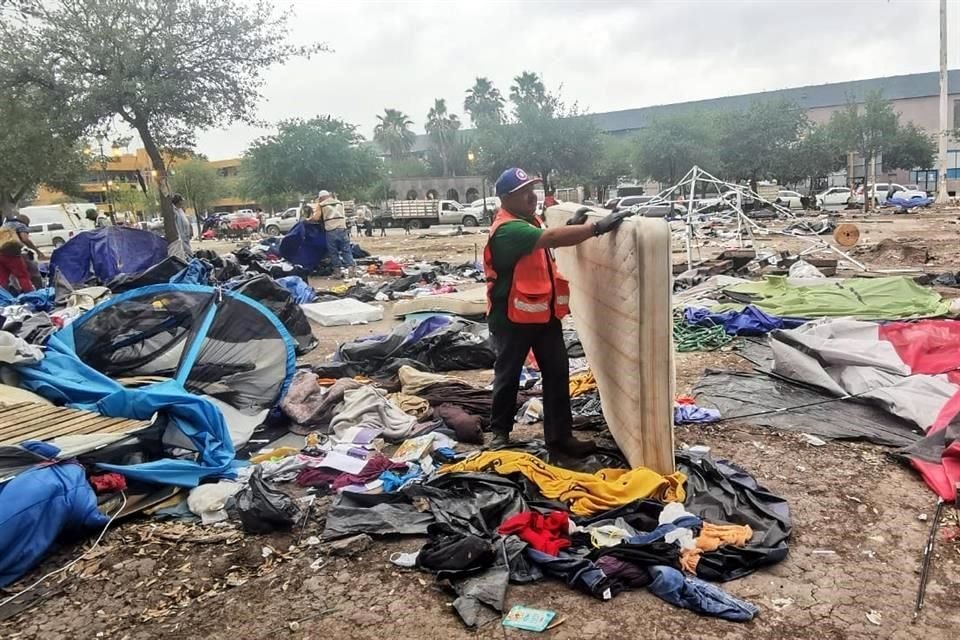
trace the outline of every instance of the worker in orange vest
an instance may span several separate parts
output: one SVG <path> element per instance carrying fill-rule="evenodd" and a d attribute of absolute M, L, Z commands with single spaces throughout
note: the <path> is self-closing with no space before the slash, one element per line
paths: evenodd
<path fill-rule="evenodd" d="M 521 371 L 528 353 L 532 350 L 542 374 L 545 442 L 551 451 L 574 456 L 587 455 L 595 449 L 594 443 L 577 440 L 572 434 L 572 416 L 570 404 L 568 359 L 560 320 L 569 313 L 569 284 L 559 272 L 550 250 L 557 247 L 573 246 L 616 229 L 628 213 L 623 211 L 587 225 L 587 208 L 582 208 L 564 227 L 544 229 L 536 214 L 538 201 L 533 187 L 542 181 L 518 168 L 512 168 L 503 172 L 495 184 L 496 195 L 501 199 L 501 208 L 495 215 L 484 252 L 484 267 L 487 284 L 488 320 L 497 356 L 496 360 L 491 421 L 492 447 L 508 446 L 513 426 Z"/>

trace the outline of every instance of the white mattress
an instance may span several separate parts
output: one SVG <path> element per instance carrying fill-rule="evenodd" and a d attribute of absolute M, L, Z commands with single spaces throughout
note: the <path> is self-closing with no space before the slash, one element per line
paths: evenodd
<path fill-rule="evenodd" d="M 555 251 L 560 271 L 571 283 L 571 311 L 587 358 L 598 384 L 605 419 L 616 442 L 633 467 L 645 466 L 663 474 L 674 472 L 673 411 L 675 373 L 673 357 L 671 299 L 672 282 L 670 229 L 665 220 L 653 218 L 635 218 L 626 220 L 617 232 L 587 241 L 576 247 L 561 248 Z M 546 211 L 547 227 L 563 226 L 580 205 L 564 203 Z M 608 213 L 592 213 L 594 220 Z"/>
<path fill-rule="evenodd" d="M 482 316 L 486 315 L 486 288 L 482 284 L 472 288 L 447 294 L 433 295 L 395 302 L 393 309 L 394 316 L 400 317 L 415 313 L 431 312 L 442 313 L 448 313 L 467 317 Z"/>

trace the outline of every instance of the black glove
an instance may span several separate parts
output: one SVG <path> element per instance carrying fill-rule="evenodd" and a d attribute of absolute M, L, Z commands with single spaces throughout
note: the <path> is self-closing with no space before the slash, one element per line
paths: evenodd
<path fill-rule="evenodd" d="M 615 230 L 622 224 L 623 220 L 632 213 L 628 210 L 623 210 L 602 218 L 594 224 L 594 236 L 600 236 Z"/>
<path fill-rule="evenodd" d="M 591 209 L 587 207 L 581 207 L 575 212 L 574 216 L 569 219 L 566 224 L 569 225 L 580 225 L 585 224 L 588 220 L 588 215 L 591 211 Z"/>

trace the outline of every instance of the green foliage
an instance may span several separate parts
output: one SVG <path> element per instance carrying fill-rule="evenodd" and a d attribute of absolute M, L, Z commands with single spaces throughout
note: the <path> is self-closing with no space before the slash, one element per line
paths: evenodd
<path fill-rule="evenodd" d="M 547 92 L 537 74 L 526 72 L 516 78 L 510 94 L 513 105 L 513 117 L 502 124 L 486 123 L 478 127 L 469 148 L 478 150 L 478 167 L 491 179 L 495 179 L 505 168 L 519 166 L 539 175 L 548 182 L 556 175 L 572 176 L 589 174 L 600 151 L 600 133 L 594 123 L 581 112 L 575 104 L 568 108 L 557 95 Z"/>
<path fill-rule="evenodd" d="M 495 88 L 490 80 L 484 77 L 477 77 L 474 86 L 467 90 L 464 102 L 464 109 L 470 116 L 472 124 L 476 127 L 502 124 L 505 120 L 504 109 L 504 100 L 499 90 Z"/>
<path fill-rule="evenodd" d="M 754 182 L 760 179 L 773 178 L 776 171 L 801 137 L 809 129 L 809 123 L 804 111 L 797 105 L 781 99 L 754 103 L 745 111 L 729 112 L 718 117 L 718 127 L 719 133 L 717 143 L 718 159 L 721 172 L 731 180 L 746 179 Z"/>
<path fill-rule="evenodd" d="M 0 207 L 6 213 L 40 184 L 69 193 L 73 191 L 85 170 L 85 161 L 81 149 L 80 137 L 83 132 L 83 126 L 58 104 L 49 100 L 39 91 L 26 87 L 19 87 L 0 92 L 0 194 Z"/>
<path fill-rule="evenodd" d="M 888 169 L 900 169 L 909 170 L 919 167 L 923 168 L 933 166 L 937 150 L 937 146 L 931 135 L 911 122 L 899 127 L 891 142 L 883 152 L 883 165 Z"/>
<path fill-rule="evenodd" d="M 426 124 L 426 131 L 430 138 L 432 146 L 440 157 L 443 177 L 450 175 L 450 161 L 451 153 L 457 145 L 457 134 L 461 124 L 458 116 L 449 113 L 444 99 L 436 99 L 434 105 L 428 113 Z"/>
<path fill-rule="evenodd" d="M 383 115 L 377 115 L 378 122 L 374 130 L 374 141 L 393 158 L 401 158 L 409 154 L 416 139 L 416 135 L 410 128 L 414 123 L 407 115 L 396 109 L 386 108 Z"/>
<path fill-rule="evenodd" d="M 607 135 L 602 135 L 600 150 L 588 181 L 595 186 L 598 193 L 604 193 L 608 187 L 616 185 L 621 177 L 635 177 L 634 163 L 635 157 L 635 145 L 632 139 Z"/>
<path fill-rule="evenodd" d="M 197 131 L 240 122 L 255 123 L 255 109 L 261 98 L 264 70 L 294 57 L 322 50 L 322 45 L 299 47 L 288 44 L 289 13 L 277 13 L 270 0 L 242 3 L 231 0 L 54 0 L 36 3 L 30 11 L 0 22 L 0 89 L 26 85 L 40 89 L 89 124 L 119 118 L 138 133 L 153 165 L 161 175 L 160 191 L 168 240 L 177 238 L 165 182 L 166 168 L 161 149 L 178 150 L 192 148 Z"/>
<path fill-rule="evenodd" d="M 679 181 L 694 164 L 698 165 L 709 171 L 717 165 L 718 134 L 715 117 L 705 112 L 695 111 L 653 120 L 634 137 L 635 151 L 634 166 L 637 176 L 672 185 Z"/>
<path fill-rule="evenodd" d="M 278 123 L 278 133 L 256 139 L 245 154 L 243 169 L 245 192 L 263 202 L 289 194 L 315 195 L 319 190 L 324 189 L 338 193 L 342 198 L 349 198 L 376 183 L 382 174 L 382 166 L 374 151 L 356 131 L 355 126 L 327 116 L 308 119 L 291 119 Z"/>
<path fill-rule="evenodd" d="M 198 217 L 208 210 L 213 201 L 223 195 L 223 184 L 214 167 L 208 161 L 197 158 L 192 158 L 176 164 L 174 174 L 171 178 L 171 189 L 181 194 Z"/>
<path fill-rule="evenodd" d="M 439 169 L 439 165 L 435 163 L 428 163 L 417 157 L 412 156 L 400 157 L 395 157 L 391 156 L 385 160 L 385 165 L 388 170 L 390 175 L 396 178 L 413 177 L 425 177 L 433 175 L 432 169 L 435 165 Z"/>
<path fill-rule="evenodd" d="M 846 160 L 845 150 L 839 146 L 826 126 L 811 126 L 803 137 L 794 143 L 774 160 L 772 172 L 781 184 L 786 184 L 800 182 L 809 178 L 821 177 L 838 170 L 844 167 Z"/>
<path fill-rule="evenodd" d="M 833 137 L 842 148 L 859 153 L 868 163 L 893 142 L 899 127 L 899 118 L 891 103 L 883 99 L 879 91 L 867 95 L 862 105 L 851 101 L 845 107 L 833 113 L 828 126 Z"/>

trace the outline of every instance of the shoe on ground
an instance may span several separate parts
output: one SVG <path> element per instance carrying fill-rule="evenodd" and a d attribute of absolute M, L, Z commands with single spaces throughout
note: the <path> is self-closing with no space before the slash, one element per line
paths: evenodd
<path fill-rule="evenodd" d="M 592 441 L 582 441 L 571 436 L 560 441 L 548 444 L 548 450 L 552 452 L 564 454 L 573 457 L 584 457 L 597 451 L 597 445 Z"/>
<path fill-rule="evenodd" d="M 510 432 L 494 431 L 489 447 L 494 449 L 506 447 L 511 444 L 510 436 Z"/>

